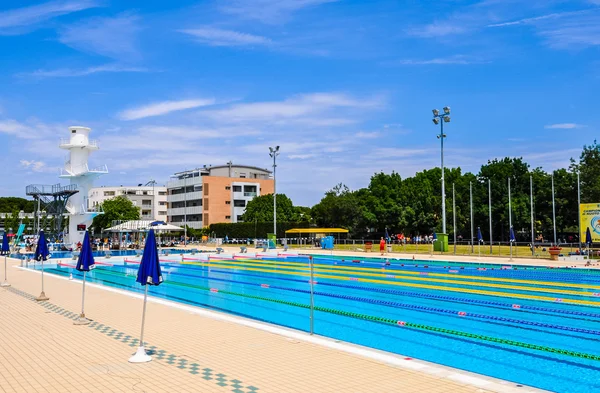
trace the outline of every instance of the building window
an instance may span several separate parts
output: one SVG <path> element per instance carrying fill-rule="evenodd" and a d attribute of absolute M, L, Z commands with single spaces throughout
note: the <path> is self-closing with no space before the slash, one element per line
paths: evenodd
<path fill-rule="evenodd" d="M 158 211 L 158 214 L 161 215 L 165 215 L 165 216 L 167 215 L 167 211 Z"/>
<path fill-rule="evenodd" d="M 204 193 L 205 194 L 203 195 L 208 196 L 209 192 L 209 184 L 207 184 L 203 187 Z"/>
<path fill-rule="evenodd" d="M 246 205 L 246 201 L 244 200 L 234 200 L 234 207 L 245 207 Z"/>
<path fill-rule="evenodd" d="M 228 206 L 229 205 L 231 204 L 231 200 L 230 202 L 229 200 L 225 202 Z"/>
<path fill-rule="evenodd" d="M 225 216 L 225 219 L 231 219 L 231 216 Z"/>
<path fill-rule="evenodd" d="M 115 196 L 115 191 L 104 191 L 104 196 Z"/>
<path fill-rule="evenodd" d="M 238 185 L 234 185 L 233 188 L 233 192 L 241 192 L 242 190 L 242 186 Z"/>
<path fill-rule="evenodd" d="M 165 191 L 160 191 L 159 190 L 158 195 L 167 195 L 167 192 Z"/>
<path fill-rule="evenodd" d="M 209 200 L 210 199 L 206 198 L 204 200 L 204 209 L 209 210 Z"/>
<path fill-rule="evenodd" d="M 231 187 L 229 186 L 225 186 L 225 190 L 231 190 Z M 234 186 L 234 190 L 235 188 L 237 186 Z"/>
<path fill-rule="evenodd" d="M 237 217 L 237 221 L 240 222 L 244 221 L 242 219 L 242 215 L 238 215 Z"/>
<path fill-rule="evenodd" d="M 162 206 L 168 205 L 167 204 L 167 202 L 165 201 L 159 201 L 159 205 Z"/>
<path fill-rule="evenodd" d="M 242 178 L 246 178 L 246 174 L 244 173 L 240 173 L 240 176 L 238 177 Z"/>

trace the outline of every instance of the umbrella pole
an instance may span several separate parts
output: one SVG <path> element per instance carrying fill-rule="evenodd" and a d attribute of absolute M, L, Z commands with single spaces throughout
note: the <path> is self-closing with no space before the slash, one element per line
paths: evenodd
<path fill-rule="evenodd" d="M 45 301 L 49 300 L 44 291 L 44 261 L 42 257 L 41 264 L 41 271 L 42 289 L 41 294 L 34 300 L 38 301 Z"/>
<path fill-rule="evenodd" d="M 86 271 L 83 271 L 82 302 L 82 310 L 80 315 L 79 318 L 74 321 L 75 326 L 76 325 L 86 325 L 90 323 L 90 320 L 85 317 L 84 309 L 85 293 L 86 275 Z"/>
<path fill-rule="evenodd" d="M 147 354 L 145 349 L 143 340 L 146 309 L 148 288 L 148 283 L 145 286 L 144 298 L 142 319 L 140 341 L 139 346 L 136 352 L 129 360 L 129 362 L 134 363 L 143 363 L 151 361 L 152 357 Z"/>
<path fill-rule="evenodd" d="M 4 271 L 5 279 L 3 283 L 0 286 L 4 287 L 8 287 L 12 286 L 8 283 L 7 278 L 7 257 L 5 254 L 4 263 Z"/>

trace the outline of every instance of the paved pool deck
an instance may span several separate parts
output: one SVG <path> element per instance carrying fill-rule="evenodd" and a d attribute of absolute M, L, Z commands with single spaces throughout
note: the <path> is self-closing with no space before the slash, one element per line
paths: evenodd
<path fill-rule="evenodd" d="M 8 278 L 12 286 L 0 289 L 0 392 L 211 392 L 220 393 L 353 392 L 357 393 L 412 392 L 442 393 L 447 392 L 541 392 L 534 389 L 405 357 L 343 343 L 325 338 L 200 308 L 182 305 L 151 297 L 148 303 L 145 336 L 146 347 L 153 352 L 154 361 L 143 364 L 132 364 L 127 362 L 138 346 L 142 307 L 141 295 L 91 284 L 86 285 L 86 314 L 93 322 L 86 326 L 72 325 L 81 308 L 81 281 L 45 274 L 45 291 L 50 301 L 38 303 L 33 298 L 40 293 L 41 277 L 39 272 L 19 268 L 19 260 L 9 259 Z"/>

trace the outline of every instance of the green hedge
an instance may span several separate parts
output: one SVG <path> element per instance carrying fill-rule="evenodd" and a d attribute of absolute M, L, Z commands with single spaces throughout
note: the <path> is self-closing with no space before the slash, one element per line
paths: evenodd
<path fill-rule="evenodd" d="M 268 233 L 273 233 L 273 222 L 253 223 L 255 222 L 245 222 L 243 223 L 218 223 L 210 225 L 210 233 L 214 233 L 216 237 L 243 238 L 266 238 Z M 306 222 L 299 223 L 277 222 L 277 237 L 285 237 L 285 231 L 289 229 L 298 228 L 308 228 L 309 224 Z"/>

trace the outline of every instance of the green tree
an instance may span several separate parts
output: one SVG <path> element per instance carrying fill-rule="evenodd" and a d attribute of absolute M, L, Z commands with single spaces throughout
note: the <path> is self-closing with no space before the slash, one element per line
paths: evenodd
<path fill-rule="evenodd" d="M 274 205 L 273 194 L 266 194 L 253 198 L 246 206 L 245 212 L 242 216 L 242 220 L 245 222 L 264 222 L 273 221 L 273 207 Z M 290 221 L 296 221 L 297 211 L 294 207 L 292 201 L 284 194 L 277 194 L 277 221 L 287 222 Z"/>
<path fill-rule="evenodd" d="M 95 230 L 103 230 L 111 226 L 114 220 L 137 220 L 140 216 L 140 209 L 134 205 L 130 200 L 123 196 L 119 196 L 102 202 L 102 210 L 104 213 L 95 217 L 92 224 Z"/>
<path fill-rule="evenodd" d="M 26 213 L 30 213 L 34 211 L 35 206 L 35 202 L 32 200 L 28 200 L 23 198 L 15 197 L 0 197 L 0 212 L 5 213 L 11 213 L 15 211 L 23 211 Z"/>
<path fill-rule="evenodd" d="M 595 203 L 600 202 L 600 146 L 595 139 L 592 145 L 584 145 L 583 149 L 578 162 L 571 158 L 570 170 L 575 173 L 580 172 L 581 202 L 584 203 Z"/>

